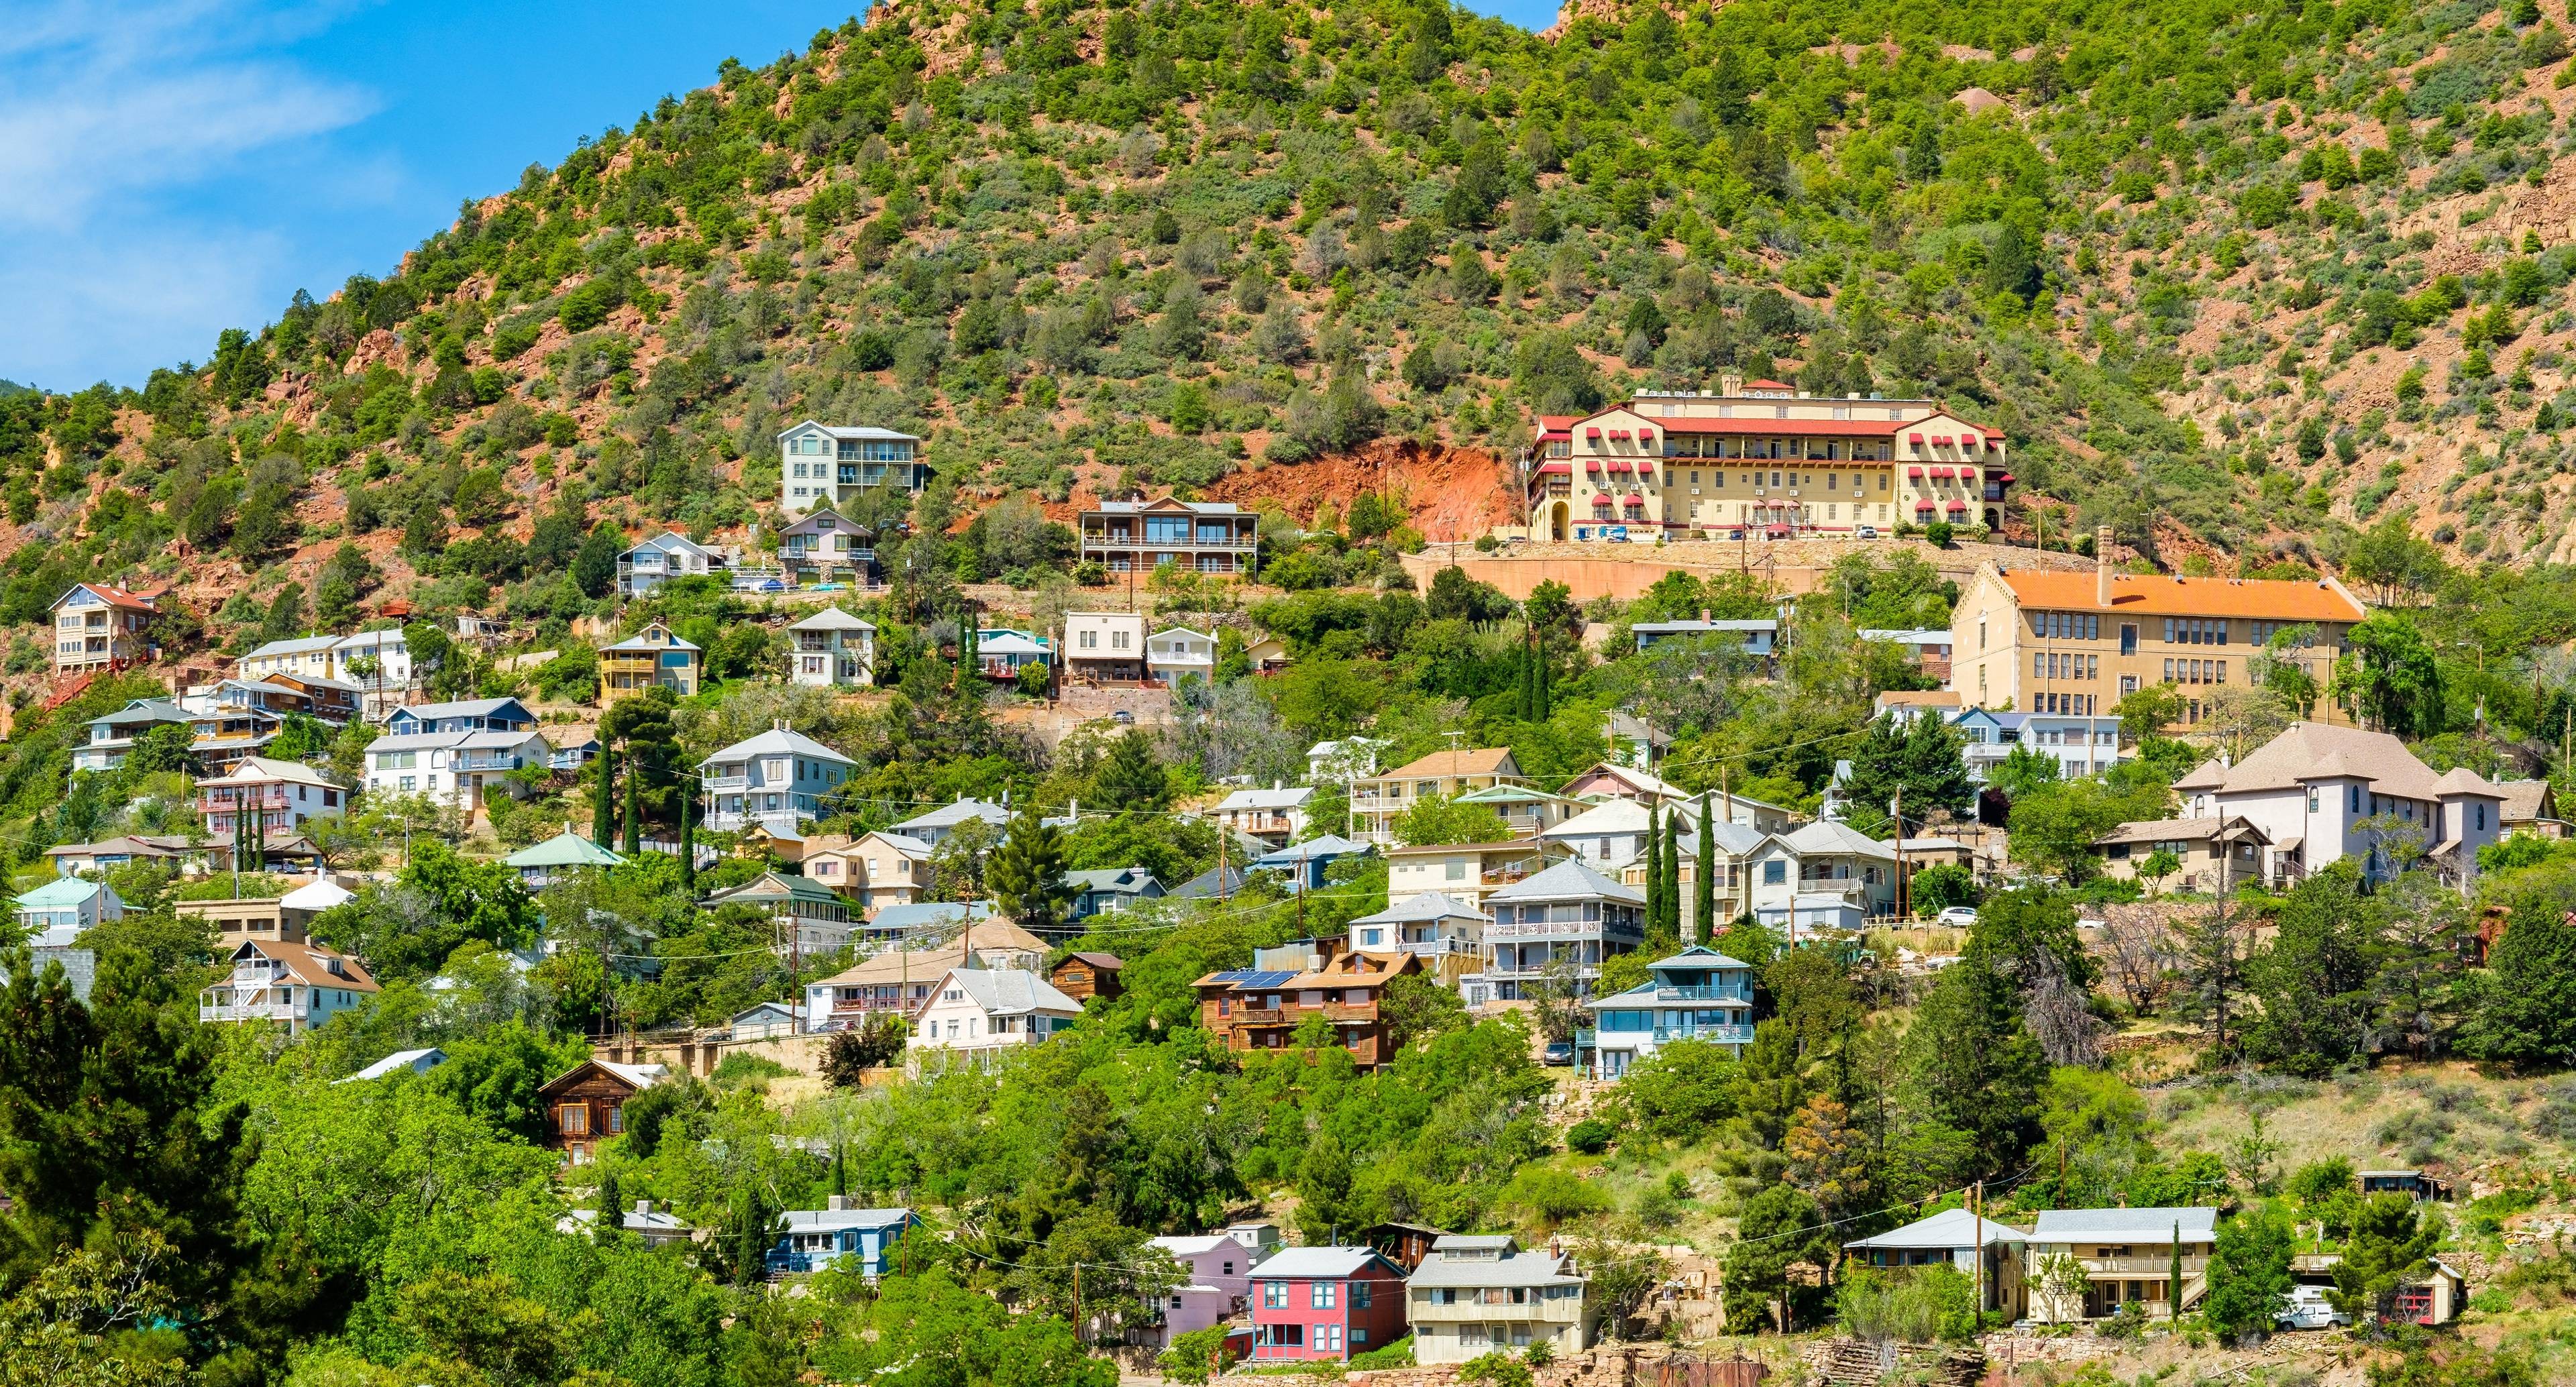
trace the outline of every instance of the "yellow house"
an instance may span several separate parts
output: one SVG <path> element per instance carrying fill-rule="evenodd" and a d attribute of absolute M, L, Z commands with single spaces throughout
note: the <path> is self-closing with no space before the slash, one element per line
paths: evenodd
<path fill-rule="evenodd" d="M 600 649 L 598 703 L 604 708 L 625 697 L 659 685 L 669 686 L 681 697 L 693 696 L 699 690 L 703 669 L 703 652 L 695 645 L 678 637 L 657 620 L 632 637 Z"/>
<path fill-rule="evenodd" d="M 1387 773 L 1353 779 L 1348 804 L 1360 840 L 1381 843 L 1392 840 L 1392 820 L 1429 795 L 1457 796 L 1502 785 L 1525 785 L 1527 781 L 1508 748 L 1437 751 Z"/>

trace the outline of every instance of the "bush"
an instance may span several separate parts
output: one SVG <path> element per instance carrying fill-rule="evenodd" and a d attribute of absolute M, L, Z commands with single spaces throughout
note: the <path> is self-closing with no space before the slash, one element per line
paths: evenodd
<path fill-rule="evenodd" d="M 833 1033 L 826 1047 L 823 1063 L 823 1077 L 835 1087 L 856 1087 L 862 1085 L 864 1071 L 889 1064 L 902 1053 L 910 1030 L 904 1021 L 894 1016 L 879 1016 L 851 1029 Z"/>
<path fill-rule="evenodd" d="M 1586 1155 L 1598 1155 L 1609 1147 L 1617 1132 L 1611 1124 L 1598 1119 L 1586 1119 L 1575 1124 L 1567 1130 L 1565 1141 L 1569 1150 Z"/>
<path fill-rule="evenodd" d="M 787 1066 L 765 1056 L 739 1052 L 725 1057 L 710 1075 L 711 1081 L 719 1087 L 730 1088 L 787 1076 L 792 1072 Z"/>
<path fill-rule="evenodd" d="M 1167 1379 L 1186 1384 L 1204 1384 L 1210 1380 L 1212 1361 L 1221 1369 L 1240 1360 L 1241 1354 L 1226 1352 L 1227 1328 L 1219 1325 L 1191 1331 L 1175 1336 L 1172 1342 L 1157 1358 L 1157 1367 Z M 1401 1345 L 1405 1350 L 1404 1367 L 1411 1364 L 1409 1338 L 1379 1351 L 1384 1354 Z"/>
<path fill-rule="evenodd" d="M 1347 1364 L 1349 1368 L 1362 1371 L 1416 1366 L 1413 1335 L 1408 1334 L 1383 1346 L 1352 1357 Z"/>
<path fill-rule="evenodd" d="M 1886 1270 L 1865 1267 L 1851 1272 L 1836 1294 L 1837 1313 L 1848 1333 L 1861 1339 L 1921 1343 L 1972 1338 L 1979 1325 L 1972 1278 L 1947 1263 L 1914 1268 Z"/>

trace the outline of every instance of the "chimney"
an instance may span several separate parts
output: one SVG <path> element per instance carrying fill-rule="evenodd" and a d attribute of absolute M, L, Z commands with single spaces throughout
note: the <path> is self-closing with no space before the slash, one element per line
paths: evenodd
<path fill-rule="evenodd" d="M 844 1194 L 835 1194 L 827 1197 L 827 1211 L 846 1211 L 855 1207 L 852 1202 L 852 1197 Z"/>
<path fill-rule="evenodd" d="M 638 1199 L 633 1211 L 636 1216 L 648 1216 L 652 1211 L 652 1202 L 648 1199 Z"/>
<path fill-rule="evenodd" d="M 2110 554 L 2114 533 L 2113 526 L 2103 525 L 2097 528 L 2095 537 L 2096 549 L 2097 605 L 2107 609 L 2113 605 L 2112 571 Z"/>
<path fill-rule="evenodd" d="M 1719 393 L 1721 397 L 1736 397 L 1743 393 L 1744 377 L 1739 373 L 1721 373 L 1719 385 Z"/>

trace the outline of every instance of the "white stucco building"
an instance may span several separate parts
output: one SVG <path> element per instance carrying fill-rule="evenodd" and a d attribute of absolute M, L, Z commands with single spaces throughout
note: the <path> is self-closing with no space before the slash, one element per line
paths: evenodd
<path fill-rule="evenodd" d="M 2401 844 L 2421 853 L 2426 865 L 2456 880 L 2475 874 L 2477 849 L 2502 837 L 2503 791 L 2465 767 L 2436 774 L 2392 735 L 2302 720 L 2233 766 L 2213 758 L 2175 783 L 2187 818 L 2243 818 L 2269 838 L 2265 864 L 2273 879 L 2293 879 L 2347 856 L 2364 857 L 2366 874 L 2384 879 L 2402 866 L 2393 850 Z"/>
<path fill-rule="evenodd" d="M 847 780 L 856 764 L 849 758 L 783 724 L 718 751 L 700 763 L 708 828 L 732 832 L 754 822 L 793 833 L 801 820 L 818 814 L 824 797 Z"/>

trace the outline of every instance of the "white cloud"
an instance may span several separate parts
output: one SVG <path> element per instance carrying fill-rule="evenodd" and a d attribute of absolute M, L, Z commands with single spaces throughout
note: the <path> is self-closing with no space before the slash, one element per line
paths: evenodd
<path fill-rule="evenodd" d="M 0 374 L 71 386 L 104 376 L 128 384 L 173 355 L 172 340 L 210 342 L 217 326 L 265 322 L 278 305 L 259 302 L 286 249 L 272 233 L 213 224 L 188 202 L 233 183 L 269 181 L 287 166 L 308 177 L 334 170 L 314 167 L 314 145 L 374 112 L 378 98 L 362 87 L 317 75 L 285 56 L 284 47 L 346 13 L 347 5 L 205 0 L 39 0 L 0 28 L 0 302 L 9 305 L 9 330 L 0 334 Z"/>

